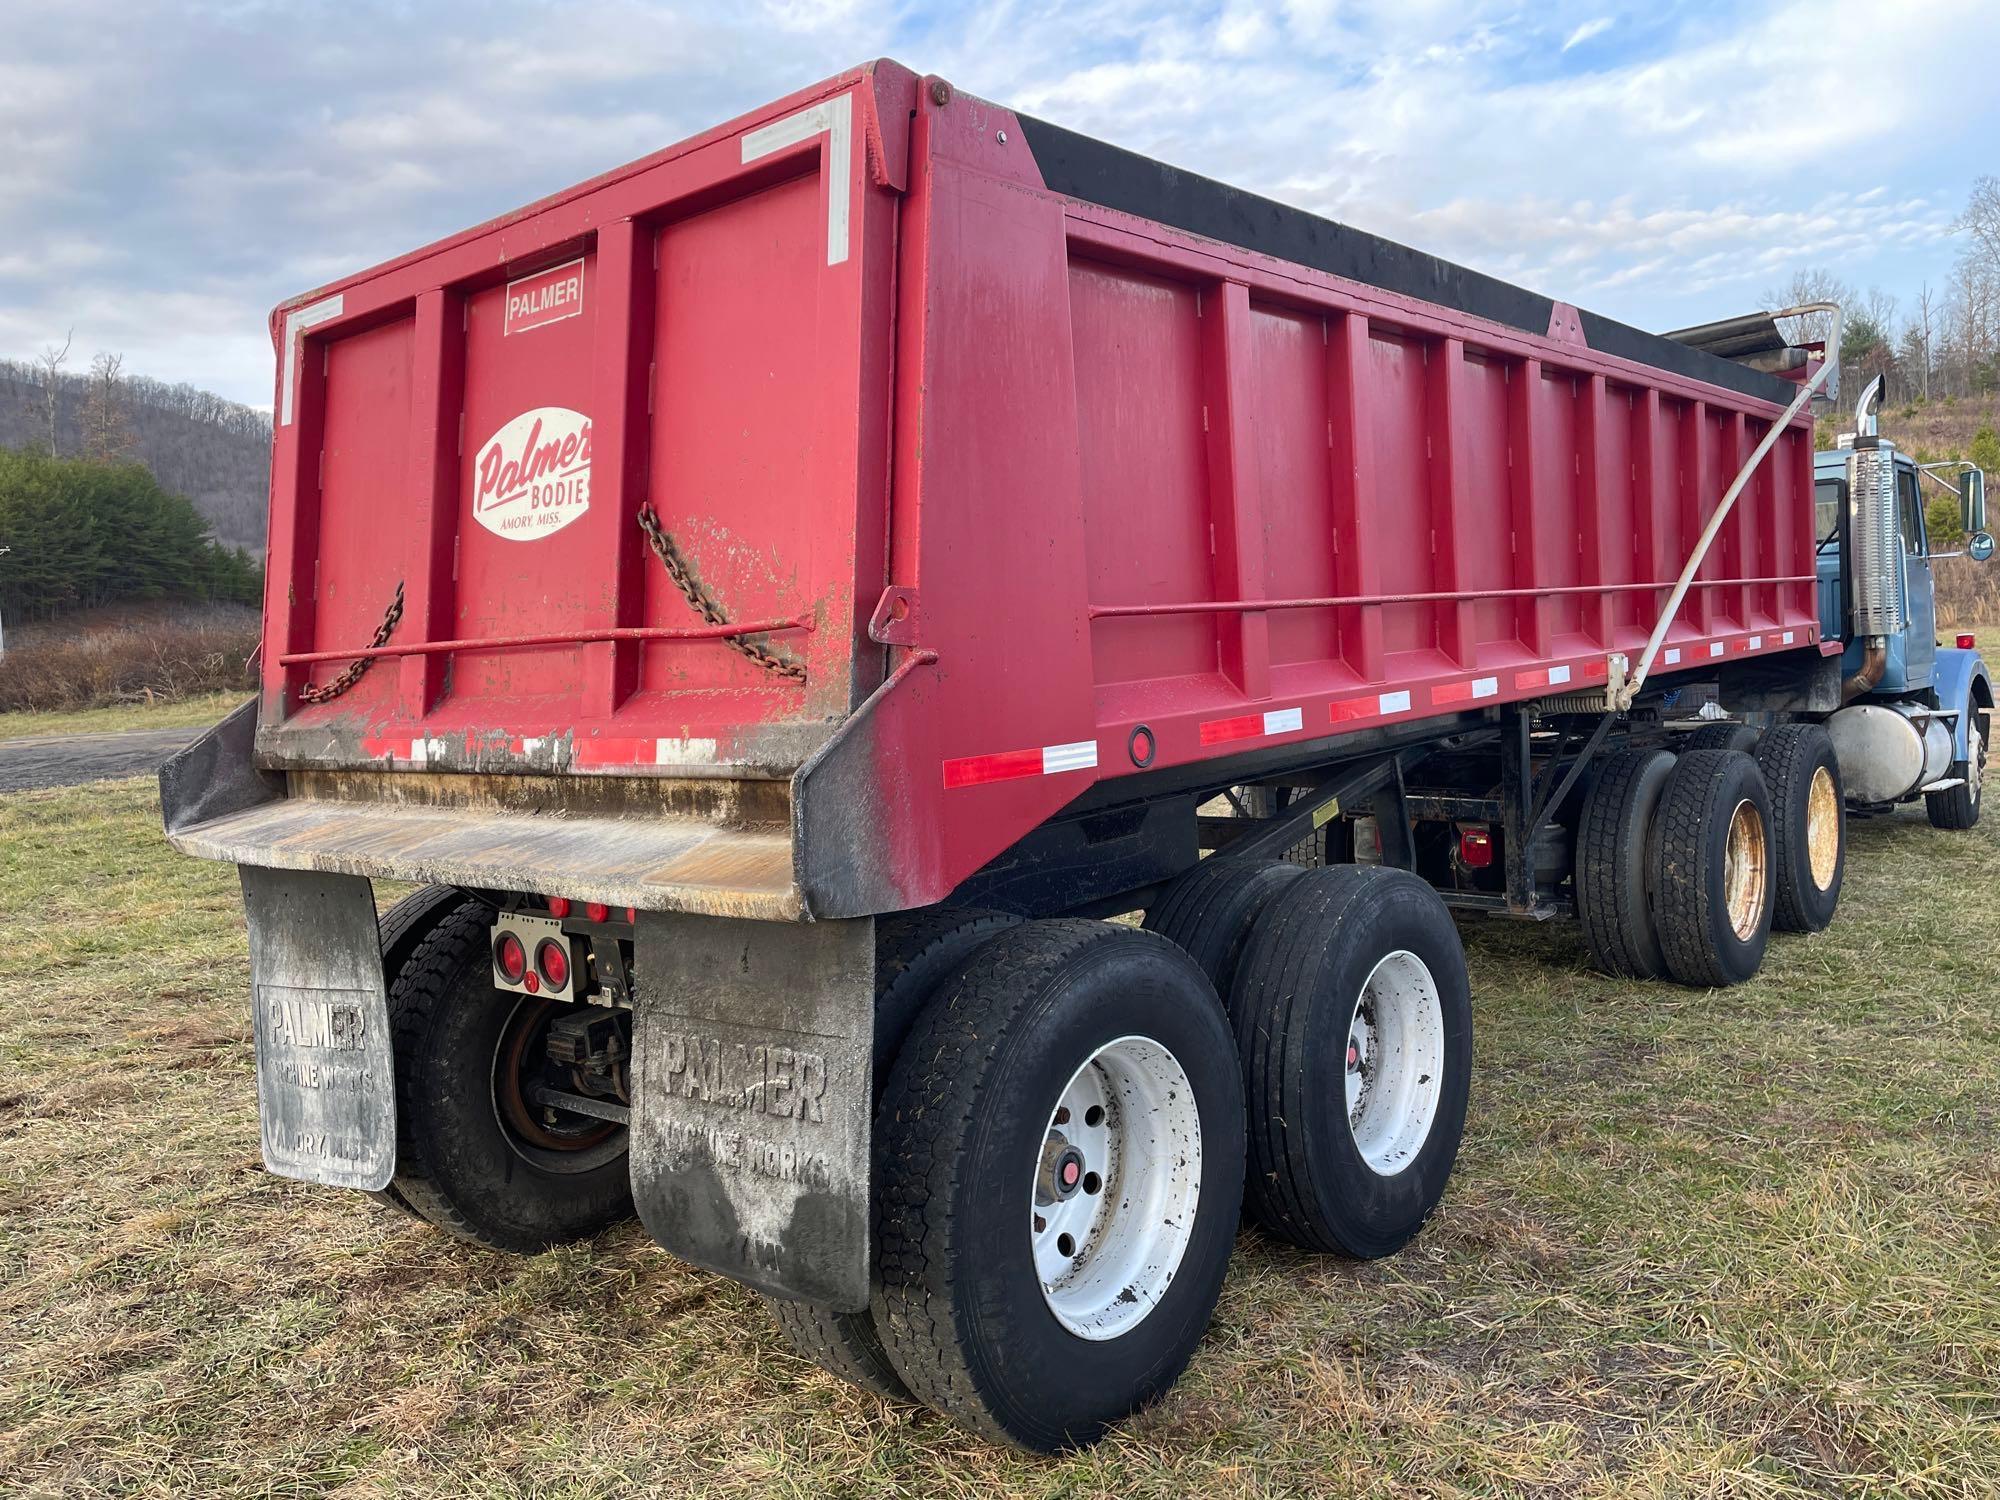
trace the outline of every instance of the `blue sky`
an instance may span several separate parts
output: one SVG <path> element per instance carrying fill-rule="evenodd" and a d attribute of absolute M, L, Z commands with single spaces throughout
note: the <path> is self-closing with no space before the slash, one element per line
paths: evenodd
<path fill-rule="evenodd" d="M 678 5 L 647 0 L 283 3 L 264 0 L 0 0 L 0 356 L 27 357 L 74 327 L 79 366 L 99 349 L 124 352 L 127 369 L 269 405 L 272 361 L 263 318 L 276 301 L 654 149 L 865 58 L 887 54 L 983 96 L 1340 219 L 1652 329 L 1670 328 L 1750 309 L 1796 269 L 1818 265 L 1907 299 L 1925 278 L 1942 282 L 1957 251 L 1948 230 L 1975 174 L 2000 171 L 2000 97 L 1986 64 L 2000 52 L 2000 5 L 1991 0 L 1779 0 L 1769 4 L 1340 0 L 1069 4 L 991 0 L 975 8 L 874 0 Z"/>

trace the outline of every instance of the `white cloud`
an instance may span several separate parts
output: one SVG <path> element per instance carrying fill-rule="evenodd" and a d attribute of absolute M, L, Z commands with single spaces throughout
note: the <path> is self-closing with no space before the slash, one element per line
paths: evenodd
<path fill-rule="evenodd" d="M 71 0 L 10 15 L 0 91 L 0 354 L 27 354 L 74 323 L 81 349 L 124 349 L 129 369 L 211 382 L 238 399 L 267 400 L 270 357 L 264 317 L 275 302 L 653 150 L 867 57 L 888 53 L 987 97 L 1651 327 L 1678 326 L 1733 310 L 1797 265 L 1825 263 L 1859 284 L 1909 285 L 1944 264 L 1952 209 L 2000 134 L 2000 104 L 1983 92 L 1938 85 L 1937 62 L 2000 50 L 2000 8 L 1985 0 L 1776 0 L 1753 9 L 1719 0 L 1672 8 L 1620 0 L 1219 0 L 1106 0 L 1087 9 L 1046 0 L 993 0 L 975 9 L 747 0 L 728 8 L 671 0 L 550 7 L 533 0 L 411 7 L 394 0 L 353 0 L 336 12 L 190 0 L 167 16 L 112 0 Z M 1867 88 L 1829 85 L 1853 77 L 1855 38 L 1868 38 Z"/>
<path fill-rule="evenodd" d="M 1566 53 L 1580 45 L 1608 31 L 1614 25 L 1614 18 L 1600 16 L 1587 21 L 1576 27 L 1562 44 L 1561 51 Z"/>

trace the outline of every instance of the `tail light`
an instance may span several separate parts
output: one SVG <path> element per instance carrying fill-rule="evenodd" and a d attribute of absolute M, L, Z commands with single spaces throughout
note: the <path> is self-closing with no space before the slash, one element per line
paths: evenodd
<path fill-rule="evenodd" d="M 521 984 L 527 976 L 527 952 L 520 938 L 512 931 L 503 931 L 495 940 L 493 952 L 496 969 L 510 983 Z"/>
<path fill-rule="evenodd" d="M 551 914 L 557 918 L 563 918 L 569 916 L 573 904 L 566 898 L 550 898 L 548 903 Z"/>
<path fill-rule="evenodd" d="M 1956 645 L 1959 650 L 1970 650 L 1975 648 L 1976 642 L 1974 634 L 1970 633 L 1961 633 L 1956 636 Z"/>
<path fill-rule="evenodd" d="M 585 915 L 588 920 L 595 923 L 602 923 L 609 919 L 610 909 L 607 904 L 592 902 L 585 905 Z"/>
<path fill-rule="evenodd" d="M 550 991 L 559 991 L 567 989 L 570 977 L 570 955 L 566 945 L 558 939 L 548 937 L 537 946 L 536 963 L 538 972 Z"/>
<path fill-rule="evenodd" d="M 1461 831 L 1459 843 L 1459 853 L 1462 864 L 1471 869 L 1482 870 L 1492 866 L 1494 854 L 1493 840 L 1489 831 L 1482 828 L 1468 828 Z"/>

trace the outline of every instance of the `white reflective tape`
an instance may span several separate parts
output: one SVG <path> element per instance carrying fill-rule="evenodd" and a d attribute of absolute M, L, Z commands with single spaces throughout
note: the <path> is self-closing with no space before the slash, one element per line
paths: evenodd
<path fill-rule="evenodd" d="M 828 138 L 824 165 L 828 183 L 828 266 L 839 264 L 848 259 L 851 186 L 852 94 L 844 94 L 746 134 L 742 139 L 742 160 L 745 165 L 825 132 Z"/>
<path fill-rule="evenodd" d="M 1795 632 L 1789 630 L 1782 633 L 1782 643 L 1786 645 L 1790 645 L 1794 643 L 1795 637 Z"/>
<path fill-rule="evenodd" d="M 1709 649 L 1709 653 L 1711 657 L 1718 657 L 1723 655 L 1725 648 L 1723 643 L 1718 641 L 1710 644 Z"/>
<path fill-rule="evenodd" d="M 1668 665 L 1679 664 L 1682 658 L 1681 648 L 1669 648 L 1665 651 L 1664 660 Z"/>
<path fill-rule="evenodd" d="M 1498 679 L 1493 677 L 1474 680 L 1471 685 L 1471 691 L 1474 699 L 1496 696 L 1498 692 Z"/>
<path fill-rule="evenodd" d="M 1570 682 L 1572 670 L 1569 665 L 1549 668 L 1548 679 L 1551 686 Z"/>
<path fill-rule="evenodd" d="M 1303 728 L 1303 717 L 1302 708 L 1294 707 L 1290 709 L 1266 711 L 1263 716 L 1264 734 L 1273 735 L 1297 731 Z"/>
<path fill-rule="evenodd" d="M 1098 764 L 1097 744 L 1094 740 L 1042 747 L 1043 762 L 1042 769 L 1044 775 L 1094 767 Z"/>
<path fill-rule="evenodd" d="M 1411 706 L 1411 695 L 1408 690 L 1381 694 L 1378 705 L 1380 713 L 1384 715 L 1408 711 Z"/>
<path fill-rule="evenodd" d="M 287 316 L 283 387 L 280 396 L 280 426 L 292 425 L 294 417 L 294 404 L 303 334 L 307 329 L 341 316 L 344 305 L 344 294 L 338 294 L 291 313 Z"/>
<path fill-rule="evenodd" d="M 1764 644 L 1764 638 L 1760 635 L 1753 635 L 1749 641 L 1749 649 L 1753 651 L 1761 650 Z"/>

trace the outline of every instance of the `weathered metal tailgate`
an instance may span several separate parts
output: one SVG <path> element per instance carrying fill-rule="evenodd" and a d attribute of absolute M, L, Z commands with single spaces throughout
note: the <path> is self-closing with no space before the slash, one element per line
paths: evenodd
<path fill-rule="evenodd" d="M 270 555 L 258 759 L 267 768 L 474 770 L 621 775 L 787 776 L 881 677 L 881 652 L 865 650 L 867 618 L 883 589 L 894 218 L 905 169 L 912 77 L 891 65 L 872 64 L 520 211 L 282 305 L 272 318 L 279 356 Z"/>

